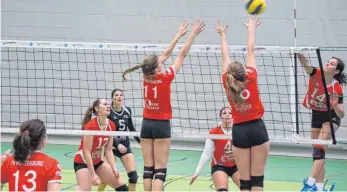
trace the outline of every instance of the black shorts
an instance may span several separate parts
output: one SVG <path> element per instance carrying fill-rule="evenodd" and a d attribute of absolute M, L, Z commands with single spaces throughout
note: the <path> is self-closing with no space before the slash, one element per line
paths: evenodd
<path fill-rule="evenodd" d="M 227 167 L 222 165 L 214 165 L 211 169 L 211 176 L 214 172 L 218 171 L 222 171 L 226 173 L 229 177 L 233 177 L 231 176 L 238 171 L 237 166 L 235 165 L 231 167 Z"/>
<path fill-rule="evenodd" d="M 159 138 L 157 139 L 171 138 L 171 127 L 170 120 L 158 120 L 148 119 L 144 118 L 142 122 L 142 126 L 141 130 L 140 137 L 146 139 L 154 139 Z"/>
<path fill-rule="evenodd" d="M 78 163 L 74 162 L 74 167 L 75 173 L 79 170 L 84 168 L 88 168 L 87 164 L 82 163 Z M 101 161 L 100 162 L 94 165 L 94 169 L 95 171 L 105 162 Z"/>
<path fill-rule="evenodd" d="M 132 153 L 132 151 L 130 147 L 129 148 L 128 146 L 127 151 L 128 152 L 122 153 L 117 149 L 113 149 L 113 154 L 119 158 L 120 158 L 125 155 L 128 154 Z"/>
<path fill-rule="evenodd" d="M 232 129 L 232 134 L 233 144 L 235 147 L 242 148 L 250 148 L 254 146 L 260 145 L 268 141 L 269 141 L 269 139 L 266 127 L 262 119 L 255 119 L 257 120 L 253 120 L 246 122 L 235 124 L 234 125 Z"/>
<path fill-rule="evenodd" d="M 322 128 L 323 123 L 327 122 L 331 122 L 330 121 L 329 115 L 327 111 L 320 111 L 312 110 L 312 116 L 311 127 L 314 128 Z M 332 119 L 333 124 L 337 124 L 335 125 L 340 126 L 341 122 L 341 118 L 336 115 L 335 111 L 331 111 Z"/>

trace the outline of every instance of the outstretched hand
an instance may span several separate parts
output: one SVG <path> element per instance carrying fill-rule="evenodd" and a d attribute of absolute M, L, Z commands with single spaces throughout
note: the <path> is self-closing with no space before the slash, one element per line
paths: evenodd
<path fill-rule="evenodd" d="M 191 185 L 194 183 L 198 176 L 198 174 L 194 174 L 190 182 L 190 186 Z"/>
<path fill-rule="evenodd" d="M 185 35 L 188 31 L 188 23 L 184 20 L 183 20 L 180 25 L 180 27 L 178 31 L 178 35 L 181 37 Z"/>
<path fill-rule="evenodd" d="M 219 21 L 218 21 L 215 26 L 215 27 L 217 31 L 217 33 L 219 33 L 221 35 L 225 33 L 226 33 L 226 31 L 229 26 L 228 24 L 226 25 L 224 26 L 226 27 L 223 27 L 221 26 Z"/>
<path fill-rule="evenodd" d="M 204 31 L 205 27 L 205 25 L 204 21 L 201 21 L 199 20 L 193 24 L 192 25 L 192 34 L 196 36 L 197 35 L 203 31 Z"/>
<path fill-rule="evenodd" d="M 257 15 L 253 15 L 255 16 L 248 15 L 248 23 L 247 23 L 243 21 L 243 23 L 246 28 L 255 28 L 261 24 L 262 22 L 261 23 L 260 19 Z"/>

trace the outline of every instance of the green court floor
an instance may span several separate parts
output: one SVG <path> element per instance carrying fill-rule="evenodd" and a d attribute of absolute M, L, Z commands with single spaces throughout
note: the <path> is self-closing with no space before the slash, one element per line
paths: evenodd
<path fill-rule="evenodd" d="M 189 183 L 191 176 L 194 172 L 202 152 L 178 150 L 172 150 L 170 154 L 167 180 L 165 184 L 165 191 L 213 191 L 214 187 L 210 175 L 210 165 L 206 164 L 202 171 L 198 179 L 194 184 L 190 186 Z M 270 156 L 266 169 L 265 178 L 265 191 L 299 191 L 302 186 L 302 179 L 309 175 L 312 162 L 311 158 L 292 157 L 282 156 Z M 78 146 L 74 145 L 53 145 L 51 144 L 43 151 L 47 154 L 59 160 L 63 169 L 63 176 L 62 191 L 73 191 L 76 187 L 76 181 L 73 169 L 73 158 L 77 150 Z M 327 159 L 327 165 L 326 178 L 330 180 L 327 184 L 336 183 L 335 191 L 347 191 L 347 160 L 337 160 Z M 133 148 L 137 163 L 136 165 L 140 176 L 142 175 L 143 165 L 142 155 L 140 149 Z M 117 161 L 117 167 L 121 172 L 124 179 L 127 180 L 125 171 L 120 161 Z M 1 143 L 1 152 L 11 147 L 11 143 Z M 143 191 L 142 181 L 141 176 L 138 183 L 137 191 Z M 238 190 L 230 180 L 229 184 L 230 190 Z M 7 185 L 3 189 L 8 190 Z M 106 190 L 114 190 L 108 187 Z"/>

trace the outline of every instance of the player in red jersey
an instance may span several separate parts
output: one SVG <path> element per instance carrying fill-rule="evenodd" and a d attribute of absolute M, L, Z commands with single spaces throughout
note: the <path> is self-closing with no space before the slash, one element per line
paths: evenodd
<path fill-rule="evenodd" d="M 20 127 L 20 133 L 15 138 L 13 142 L 13 149 L 14 155 L 6 158 L 1 167 L 1 189 L 5 183 L 9 182 L 9 191 L 60 191 L 61 177 L 61 168 L 59 162 L 55 159 L 50 157 L 41 151 L 46 145 L 47 141 L 46 128 L 43 122 L 38 119 L 32 119 L 22 123 Z"/>
<path fill-rule="evenodd" d="M 188 24 L 182 22 L 179 30 L 167 49 L 161 56 L 153 55 L 147 56 L 142 63 L 123 72 L 123 77 L 126 81 L 125 75 L 141 67 L 144 74 L 143 92 L 144 98 L 144 106 L 142 127 L 140 135 L 142 139 L 141 143 L 144 161 L 144 172 L 143 176 L 144 180 L 144 191 L 152 191 L 152 181 L 155 174 L 153 189 L 155 191 L 162 191 L 166 176 L 168 159 L 171 140 L 171 130 L 170 121 L 172 117 L 171 98 L 171 89 L 170 87 L 175 75 L 181 68 L 183 61 L 191 46 L 195 38 L 200 32 L 204 30 L 204 22 L 199 21 L 192 25 L 192 31 L 187 41 L 181 49 L 174 64 L 165 71 L 167 72 L 162 72 L 164 62 L 169 58 L 179 39 L 186 34 L 188 30 L 187 28 Z"/>
<path fill-rule="evenodd" d="M 199 174 L 205 163 L 209 160 L 213 152 L 213 157 L 211 163 L 211 172 L 212 178 L 216 191 L 228 191 L 228 177 L 230 176 L 235 184 L 239 187 L 240 183 L 238 170 L 234 158 L 232 148 L 232 140 L 218 139 L 214 140 L 207 138 L 205 143 L 205 147 L 194 175 L 190 183 L 191 184 L 195 181 Z M 210 134 L 232 135 L 232 131 L 233 121 L 231 109 L 228 107 L 223 107 L 220 111 L 220 117 L 222 121 L 222 125 L 219 126 L 210 130 Z"/>
<path fill-rule="evenodd" d="M 117 191 L 129 191 L 123 180 L 122 180 L 116 167 L 115 161 L 112 149 L 113 147 L 113 136 L 97 135 L 84 135 L 81 140 L 81 143 L 79 149 L 74 158 L 74 168 L 76 175 L 79 190 L 91 191 L 93 185 L 95 186 L 101 184 L 101 182 L 112 187 Z M 87 109 L 82 122 L 82 130 L 103 131 L 115 131 L 116 127 L 114 123 L 107 118 L 110 110 L 110 107 L 105 99 L 98 99 L 93 102 L 93 106 Z M 104 163 L 101 158 L 103 150 L 104 147 L 104 153 L 108 163 Z M 92 114 L 96 114 L 96 118 L 92 118 Z"/>
<path fill-rule="evenodd" d="M 257 77 L 256 60 L 254 52 L 254 35 L 255 29 L 260 23 L 257 16 L 249 16 L 249 22 L 244 24 L 248 30 L 247 52 L 246 63 L 246 67 L 239 62 L 235 61 L 231 62 L 228 52 L 228 47 L 226 39 L 226 32 L 228 25 L 224 28 L 220 26 L 219 21 L 216 25 L 217 32 L 221 35 L 222 59 L 222 82 L 227 94 L 227 97 L 232 108 L 232 114 L 234 121 L 234 125 L 232 129 L 233 151 L 235 159 L 240 175 L 240 189 L 248 191 L 253 190 L 263 191 L 264 171 L 268 157 L 270 143 L 266 127 L 262 119 L 264 112 L 264 108 L 261 101 L 257 84 L 258 79 Z"/>
<path fill-rule="evenodd" d="M 322 72 L 320 68 L 317 68 L 310 65 L 308 59 L 303 54 L 299 54 L 299 59 L 307 74 L 309 74 L 309 81 L 308 90 L 303 102 L 303 105 L 307 108 L 312 110 L 311 133 L 311 139 L 320 139 L 327 140 L 331 138 L 330 118 L 327 106 L 327 100 L 322 79 Z M 345 66 L 342 60 L 336 57 L 332 57 L 325 65 L 323 70 L 330 101 L 331 116 L 335 132 L 341 124 L 341 120 L 344 116 L 343 91 L 342 86 L 347 84 L 347 80 L 346 76 L 343 72 Z M 320 145 L 314 145 L 313 150 L 313 160 L 314 160 L 310 177 L 305 182 L 304 187 L 301 191 L 305 191 L 317 188 L 318 191 L 322 191 L 324 187 L 325 163 L 326 146 Z"/>

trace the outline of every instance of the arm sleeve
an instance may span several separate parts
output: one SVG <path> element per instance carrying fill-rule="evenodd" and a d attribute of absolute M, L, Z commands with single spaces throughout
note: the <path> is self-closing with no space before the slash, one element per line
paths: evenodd
<path fill-rule="evenodd" d="M 335 84 L 336 86 L 336 93 L 334 94 L 337 94 L 338 98 L 338 102 L 339 104 L 343 104 L 343 89 L 341 85 L 342 84 L 337 83 Z"/>
<path fill-rule="evenodd" d="M 315 67 L 312 66 L 312 72 L 308 75 L 313 76 L 317 74 L 317 72 L 320 72 L 320 68 L 319 70 Z"/>
<path fill-rule="evenodd" d="M 8 182 L 8 177 L 7 179 L 6 170 L 8 169 L 7 167 L 8 161 L 7 159 L 9 158 L 5 159 L 1 166 L 1 170 L 0 168 L 1 174 L 1 184 L 3 184 Z"/>
<path fill-rule="evenodd" d="M 202 154 L 198 165 L 196 169 L 195 174 L 199 174 L 199 172 L 200 172 L 202 168 L 205 164 L 210 158 L 212 154 L 214 147 L 214 141 L 209 138 L 207 140 L 206 138 L 205 146 L 204 150 Z"/>
<path fill-rule="evenodd" d="M 55 162 L 51 168 L 49 170 L 50 172 L 48 176 L 48 183 L 61 183 L 61 169 L 60 165 L 58 161 L 55 161 Z"/>
<path fill-rule="evenodd" d="M 136 132 L 136 130 L 133 123 L 132 118 L 132 113 L 130 108 L 128 106 L 127 108 L 130 114 L 128 115 L 130 115 L 129 119 L 128 126 L 129 131 Z M 134 137 L 136 141 L 140 144 L 140 140 L 141 141 L 139 137 Z"/>
<path fill-rule="evenodd" d="M 226 88 L 227 90 L 227 82 L 226 84 L 227 74 L 229 73 L 225 72 L 222 74 L 222 84 L 225 90 Z"/>

